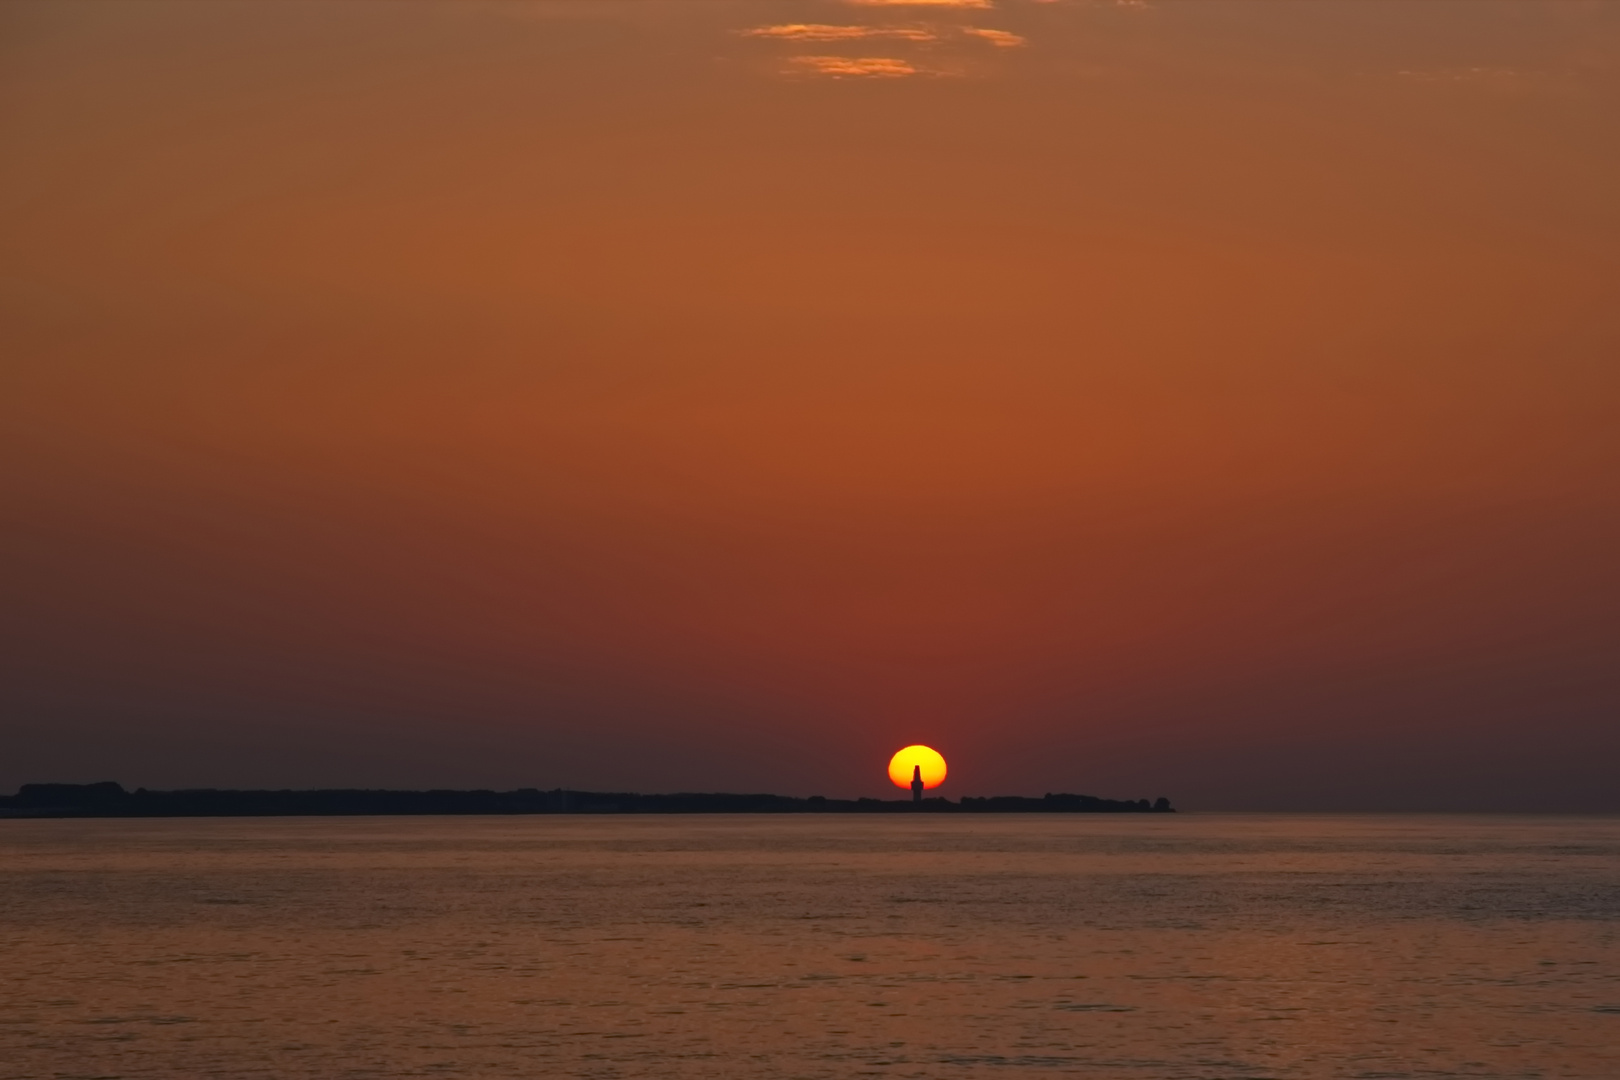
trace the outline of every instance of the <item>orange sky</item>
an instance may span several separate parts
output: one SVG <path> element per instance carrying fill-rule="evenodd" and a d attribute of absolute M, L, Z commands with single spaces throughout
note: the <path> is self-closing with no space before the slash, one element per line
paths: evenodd
<path fill-rule="evenodd" d="M 485 785 L 888 795 L 887 755 L 911 741 L 937 746 L 952 763 L 946 796 L 1067 790 L 1209 807 L 1620 808 L 1620 373 L 1620 5 L 1599 3 L 843 2 L 10 3 L 0 9 L 0 328 L 0 784 L 114 777 L 132 785 Z"/>

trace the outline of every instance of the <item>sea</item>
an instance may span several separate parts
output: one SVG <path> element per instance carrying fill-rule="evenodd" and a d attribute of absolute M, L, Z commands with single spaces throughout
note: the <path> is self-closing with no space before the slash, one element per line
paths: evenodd
<path fill-rule="evenodd" d="M 0 1078 L 614 1078 L 1085 1077 L 1106 1080 L 1259 1080 L 1263 1078 L 1620 1078 L 1620 818 L 1183 814 L 1174 815 L 477 817 L 0 821 Z"/>

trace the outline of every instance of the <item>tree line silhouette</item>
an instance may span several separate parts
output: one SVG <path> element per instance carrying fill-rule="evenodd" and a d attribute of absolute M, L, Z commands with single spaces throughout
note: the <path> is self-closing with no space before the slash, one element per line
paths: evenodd
<path fill-rule="evenodd" d="M 646 794 L 527 789 L 507 790 L 385 790 L 363 789 L 264 790 L 205 789 L 128 791 L 115 781 L 88 784 L 25 783 L 14 797 L 0 797 L 0 817 L 129 817 L 569 814 L 832 813 L 1174 813 L 1168 798 L 1116 800 L 1087 795 L 1049 793 L 1042 797 L 1006 796 L 888 800 L 717 793 Z"/>

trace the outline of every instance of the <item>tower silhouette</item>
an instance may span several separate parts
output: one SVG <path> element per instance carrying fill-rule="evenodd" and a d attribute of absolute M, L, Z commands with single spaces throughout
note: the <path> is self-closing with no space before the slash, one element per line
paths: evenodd
<path fill-rule="evenodd" d="M 910 785 L 914 803 L 920 803 L 922 800 L 922 795 L 924 788 L 924 783 L 921 777 L 920 769 L 920 765 L 914 765 L 913 776 Z"/>

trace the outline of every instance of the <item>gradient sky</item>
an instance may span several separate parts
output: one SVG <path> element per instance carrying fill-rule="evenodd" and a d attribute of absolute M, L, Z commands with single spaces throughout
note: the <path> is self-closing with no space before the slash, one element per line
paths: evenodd
<path fill-rule="evenodd" d="M 889 795 L 887 755 L 921 741 L 950 759 L 945 795 L 1074 791 L 1208 808 L 1620 809 L 1620 4 L 1593 2 L 956 2 L 96 2 L 9 0 L 0 18 L 0 783 L 115 778 L 131 786 L 515 786 Z"/>

